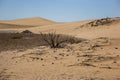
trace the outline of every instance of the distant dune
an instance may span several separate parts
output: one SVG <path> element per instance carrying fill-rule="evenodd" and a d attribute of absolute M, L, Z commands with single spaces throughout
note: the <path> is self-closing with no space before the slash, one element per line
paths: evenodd
<path fill-rule="evenodd" d="M 56 22 L 42 18 L 32 18 L 22 19 L 12 20 L 8 20 L 0 21 L 0 29 L 5 29 L 10 30 L 8 29 L 20 31 L 26 30 L 29 30 L 35 33 L 44 32 L 48 33 L 51 32 L 56 32 L 62 34 L 67 34 L 79 37 L 91 39 L 99 37 L 105 37 L 116 38 L 120 37 L 118 34 L 120 33 L 120 18 L 118 17 L 116 18 L 106 18 L 90 20 L 87 20 L 75 22 Z"/>
<path fill-rule="evenodd" d="M 120 34 L 120 18 L 111 18 L 107 21 L 104 24 L 104 19 L 106 18 L 103 18 L 103 20 L 99 19 L 93 20 L 87 20 L 75 22 L 57 23 L 59 24 L 48 25 L 41 27 L 32 27 L 28 29 L 32 31 L 35 33 L 44 32 L 48 33 L 51 32 L 56 32 L 62 34 L 67 34 L 75 36 L 84 38 L 93 39 L 99 37 L 104 37 L 117 38 L 119 37 L 120 39 L 120 36 L 117 34 Z M 90 26 L 95 23 L 97 26 L 92 25 L 94 26 Z M 101 23 L 98 22 L 100 21 Z M 84 24 L 84 28 L 83 26 Z M 29 28 L 25 28 L 27 29 Z"/>
<path fill-rule="evenodd" d="M 16 28 L 14 27 L 18 28 L 21 27 L 19 28 L 23 27 L 21 28 L 26 27 L 30 27 L 39 26 L 50 25 L 56 23 L 56 22 L 42 18 L 38 17 L 34 17 L 36 18 L 27 18 L 23 19 L 9 20 L 0 20 L 0 28 Z"/>

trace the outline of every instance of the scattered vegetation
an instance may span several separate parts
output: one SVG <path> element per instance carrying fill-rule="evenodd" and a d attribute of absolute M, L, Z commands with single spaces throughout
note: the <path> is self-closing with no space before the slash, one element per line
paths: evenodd
<path fill-rule="evenodd" d="M 47 46 L 47 45 L 41 38 L 39 34 L 30 34 L 16 33 L 0 33 L 0 51 L 11 50 L 19 50 L 23 49 L 23 50 L 36 47 L 39 46 Z"/>
<path fill-rule="evenodd" d="M 27 49 L 32 48 L 40 46 L 50 46 L 52 48 L 57 48 L 64 47 L 64 43 L 65 43 L 69 44 L 68 43 L 72 44 L 74 43 L 78 43 L 86 39 L 77 38 L 72 36 L 59 34 L 54 33 L 42 34 L 44 33 L 38 34 L 33 34 L 35 33 L 30 34 L 22 33 L 0 33 L 0 51 L 11 50 L 18 49 L 16 50 Z"/>
<path fill-rule="evenodd" d="M 112 23 L 113 22 L 114 22 L 116 21 L 111 18 L 107 18 L 109 17 L 105 18 L 104 18 L 92 21 L 88 23 L 81 26 L 82 27 L 87 26 L 94 27 L 104 25 L 108 25 Z"/>

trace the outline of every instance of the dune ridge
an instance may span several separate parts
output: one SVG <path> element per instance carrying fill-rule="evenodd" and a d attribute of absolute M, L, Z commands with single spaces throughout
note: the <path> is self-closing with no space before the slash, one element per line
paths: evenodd
<path fill-rule="evenodd" d="M 0 23 L 2 23 L 6 24 L 4 23 L 8 24 L 19 25 L 23 25 L 36 26 L 40 26 L 54 24 L 55 22 L 44 18 L 38 17 L 34 17 L 32 18 L 26 18 L 13 20 L 0 20 Z"/>

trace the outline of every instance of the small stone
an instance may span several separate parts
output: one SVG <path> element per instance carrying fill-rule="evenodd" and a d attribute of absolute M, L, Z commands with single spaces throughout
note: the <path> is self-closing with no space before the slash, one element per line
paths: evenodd
<path fill-rule="evenodd" d="M 113 61 L 113 63 L 118 63 L 115 61 Z"/>
<path fill-rule="evenodd" d="M 58 59 L 58 57 L 53 57 L 56 59 Z"/>
<path fill-rule="evenodd" d="M 42 57 L 41 60 L 44 60 Z"/>
<path fill-rule="evenodd" d="M 52 64 L 54 64 L 53 62 Z"/>
<path fill-rule="evenodd" d="M 70 56 L 68 54 L 65 56 Z"/>
<path fill-rule="evenodd" d="M 115 49 L 118 49 L 116 46 Z"/>

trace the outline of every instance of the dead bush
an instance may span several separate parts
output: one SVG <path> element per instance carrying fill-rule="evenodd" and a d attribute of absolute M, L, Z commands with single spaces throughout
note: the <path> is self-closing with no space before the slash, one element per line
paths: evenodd
<path fill-rule="evenodd" d="M 57 34 L 54 32 L 46 34 L 40 33 L 40 34 L 43 40 L 52 48 L 61 48 L 63 43 L 71 43 L 71 44 L 75 43 L 79 43 L 84 40 L 86 39 L 81 39 L 71 36 L 67 35 Z"/>

